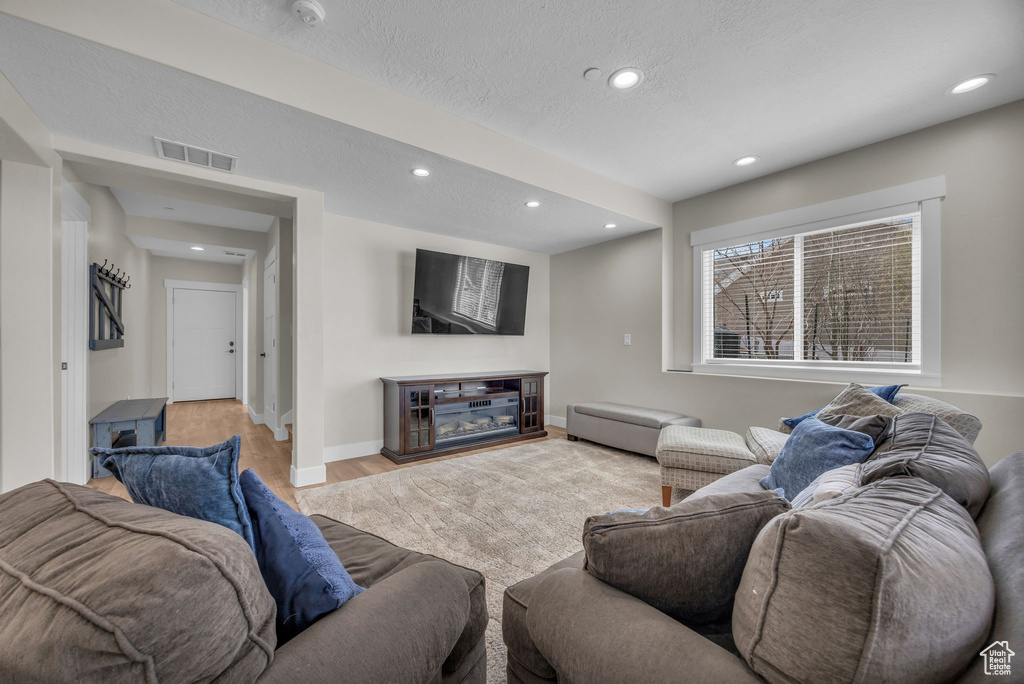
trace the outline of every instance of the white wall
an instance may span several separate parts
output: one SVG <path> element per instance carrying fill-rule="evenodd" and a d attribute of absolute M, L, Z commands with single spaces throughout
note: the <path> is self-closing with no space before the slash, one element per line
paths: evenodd
<path fill-rule="evenodd" d="M 442 236 L 327 214 L 324 222 L 324 352 L 325 442 L 328 459 L 366 455 L 379 450 L 383 432 L 383 397 L 381 376 L 510 370 L 515 369 L 548 370 L 550 357 L 549 258 L 545 255 Z M 449 336 L 411 335 L 411 324 L 415 254 L 417 248 L 483 257 L 530 266 L 530 276 L 525 336 Z"/>
<path fill-rule="evenodd" d="M 1024 371 L 1020 341 L 1024 333 L 1024 270 L 1018 265 L 1024 249 L 1020 218 L 1024 213 L 1024 105 L 1021 101 L 675 204 L 674 327 L 676 362 L 689 364 L 692 300 L 689 232 L 939 175 L 947 176 L 947 196 L 942 205 L 942 386 L 938 389 L 908 389 L 944 399 L 978 415 L 985 425 L 976 445 L 988 464 L 1024 446 Z M 563 416 L 565 403 L 610 399 L 685 412 L 702 418 L 706 426 L 741 431 L 751 425 L 774 426 L 781 415 L 797 415 L 829 401 L 842 384 L 714 376 L 660 372 L 661 298 L 661 242 L 658 230 L 552 257 L 552 413 Z M 632 332 L 632 347 L 622 346 L 622 333 Z"/>
<path fill-rule="evenodd" d="M 60 332 L 60 217 L 61 159 L 52 151 L 49 132 L 5 77 L 0 73 L 0 249 L 0 369 L 0 493 L 32 481 L 58 474 L 61 421 Z"/>
<path fill-rule="evenodd" d="M 241 284 L 243 272 L 242 265 L 237 265 L 187 259 L 153 256 L 152 261 L 149 306 L 152 318 L 152 337 L 150 353 L 151 375 L 151 396 L 168 396 L 166 376 L 167 370 L 167 320 L 166 289 L 164 283 L 166 279 L 231 284 Z M 240 340 L 235 344 L 240 346 Z"/>
<path fill-rule="evenodd" d="M 55 361 L 49 343 L 53 336 L 51 312 L 53 277 L 50 255 L 52 248 L 50 227 L 53 223 L 51 168 L 0 159 L 0 290 L 4 295 L 0 303 L 0 492 L 55 474 L 55 440 L 53 416 Z"/>
<path fill-rule="evenodd" d="M 124 346 L 120 348 L 89 351 L 89 383 L 88 416 L 93 417 L 118 400 L 151 396 L 151 382 L 152 314 L 150 303 L 152 257 L 148 251 L 134 246 L 126 235 L 126 214 L 108 188 L 81 182 L 69 168 L 63 174 L 90 206 L 91 218 L 89 229 L 89 263 L 112 265 L 131 276 L 131 288 L 123 291 Z"/>

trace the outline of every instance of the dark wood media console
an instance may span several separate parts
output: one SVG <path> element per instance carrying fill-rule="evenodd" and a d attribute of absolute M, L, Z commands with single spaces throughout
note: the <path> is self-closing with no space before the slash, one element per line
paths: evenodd
<path fill-rule="evenodd" d="M 544 426 L 544 378 L 548 372 L 538 371 L 510 371 L 498 373 L 409 376 L 380 378 L 384 385 L 384 446 L 380 452 L 396 463 L 403 463 L 476 448 L 485 445 L 508 443 L 547 436 Z"/>

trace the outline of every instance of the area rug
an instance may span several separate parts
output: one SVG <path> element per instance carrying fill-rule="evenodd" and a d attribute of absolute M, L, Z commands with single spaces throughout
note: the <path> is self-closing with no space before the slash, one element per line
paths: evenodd
<path fill-rule="evenodd" d="M 582 549 L 582 523 L 590 515 L 628 508 L 647 508 L 660 503 L 659 469 L 655 459 L 583 442 L 546 440 L 404 469 L 296 492 L 299 509 L 306 515 L 321 514 L 381 536 L 402 547 L 435 555 L 476 570 L 485 575 L 489 623 L 487 629 L 488 682 L 504 682 L 506 654 L 501 635 L 502 594 L 505 588 Z"/>

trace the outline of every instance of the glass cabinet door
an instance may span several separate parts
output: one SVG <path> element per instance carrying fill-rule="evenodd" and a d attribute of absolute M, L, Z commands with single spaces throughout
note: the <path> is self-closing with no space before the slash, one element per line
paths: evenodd
<path fill-rule="evenodd" d="M 541 378 L 535 377 L 528 377 L 522 379 L 521 401 L 521 433 L 538 431 L 543 423 L 540 414 L 540 392 L 542 391 Z"/>
<path fill-rule="evenodd" d="M 406 426 L 405 433 L 405 453 L 413 453 L 434 449 L 433 412 L 433 398 L 432 385 L 424 386 L 407 386 L 402 389 L 404 393 Z"/>

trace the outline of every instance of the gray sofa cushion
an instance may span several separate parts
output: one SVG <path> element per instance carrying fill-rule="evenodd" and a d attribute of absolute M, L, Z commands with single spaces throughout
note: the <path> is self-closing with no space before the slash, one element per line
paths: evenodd
<path fill-rule="evenodd" d="M 321 515 L 310 516 L 357 585 L 370 589 L 375 584 L 415 564 L 432 561 L 442 561 L 458 571 L 465 581 L 470 601 L 470 615 L 462 634 L 443 666 L 444 673 L 456 671 L 471 653 L 484 634 L 488 620 L 485 593 L 484 577 L 478 572 L 449 562 L 432 555 L 420 553 L 399 547 L 382 538 Z"/>
<path fill-rule="evenodd" d="M 896 416 L 883 442 L 863 466 L 861 483 L 866 484 L 882 478 L 902 475 L 915 476 L 929 481 L 967 509 L 973 517 L 977 516 L 989 493 L 990 483 L 988 471 L 970 442 L 940 418 L 930 413 L 912 413 Z"/>
<path fill-rule="evenodd" d="M 554 670 L 537 648 L 527 626 L 527 613 L 534 592 L 539 584 L 552 573 L 562 568 L 582 569 L 585 562 L 585 552 L 581 551 L 556 563 L 539 573 L 510 586 L 505 590 L 503 600 L 502 625 L 503 639 L 506 645 L 509 657 L 514 660 L 519 669 L 525 668 L 529 673 L 517 673 L 521 680 L 533 675 L 546 680 L 553 680 L 557 676 Z"/>
<path fill-rule="evenodd" d="M 115 682 L 254 681 L 274 658 L 276 605 L 263 583 L 253 551 L 239 534 L 223 526 L 128 502 L 88 488 L 48 480 L 31 484 L 0 496 L 0 662 L 0 681 Z"/>
<path fill-rule="evenodd" d="M 616 421 L 629 423 L 656 429 L 660 429 L 674 420 L 685 418 L 684 414 L 664 410 L 639 407 L 611 402 L 594 402 L 574 405 L 574 410 L 578 413 Z"/>
<path fill-rule="evenodd" d="M 1024 643 L 1024 572 L 1024 476 L 1024 451 L 1005 457 L 991 469 L 991 491 L 976 523 L 994 580 L 996 593 L 996 608 L 992 629 L 984 644 L 1007 640 L 1011 646 Z M 975 659 L 962 682 L 992 682 L 1001 679 L 984 674 L 984 660 L 980 657 Z M 1011 663 L 1014 672 L 1019 675 L 1021 652 L 1017 647 L 1018 655 Z"/>
<path fill-rule="evenodd" d="M 916 478 L 883 479 L 815 507 L 794 510 L 770 520 L 754 544 L 737 593 L 733 618 L 733 634 L 737 648 L 752 669 L 771 682 L 904 682 L 910 684 L 946 681 L 957 675 L 979 652 L 988 636 L 994 601 L 993 581 L 972 520 L 964 509 L 929 482 Z"/>
<path fill-rule="evenodd" d="M 770 490 L 720 493 L 688 498 L 668 508 L 656 507 L 642 513 L 624 511 L 588 517 L 584 526 L 583 541 L 586 558 L 585 568 L 591 575 L 616 588 L 644 601 L 674 618 L 688 624 L 712 623 L 728 617 L 750 547 L 761 528 L 772 518 L 788 510 L 789 503 Z"/>

